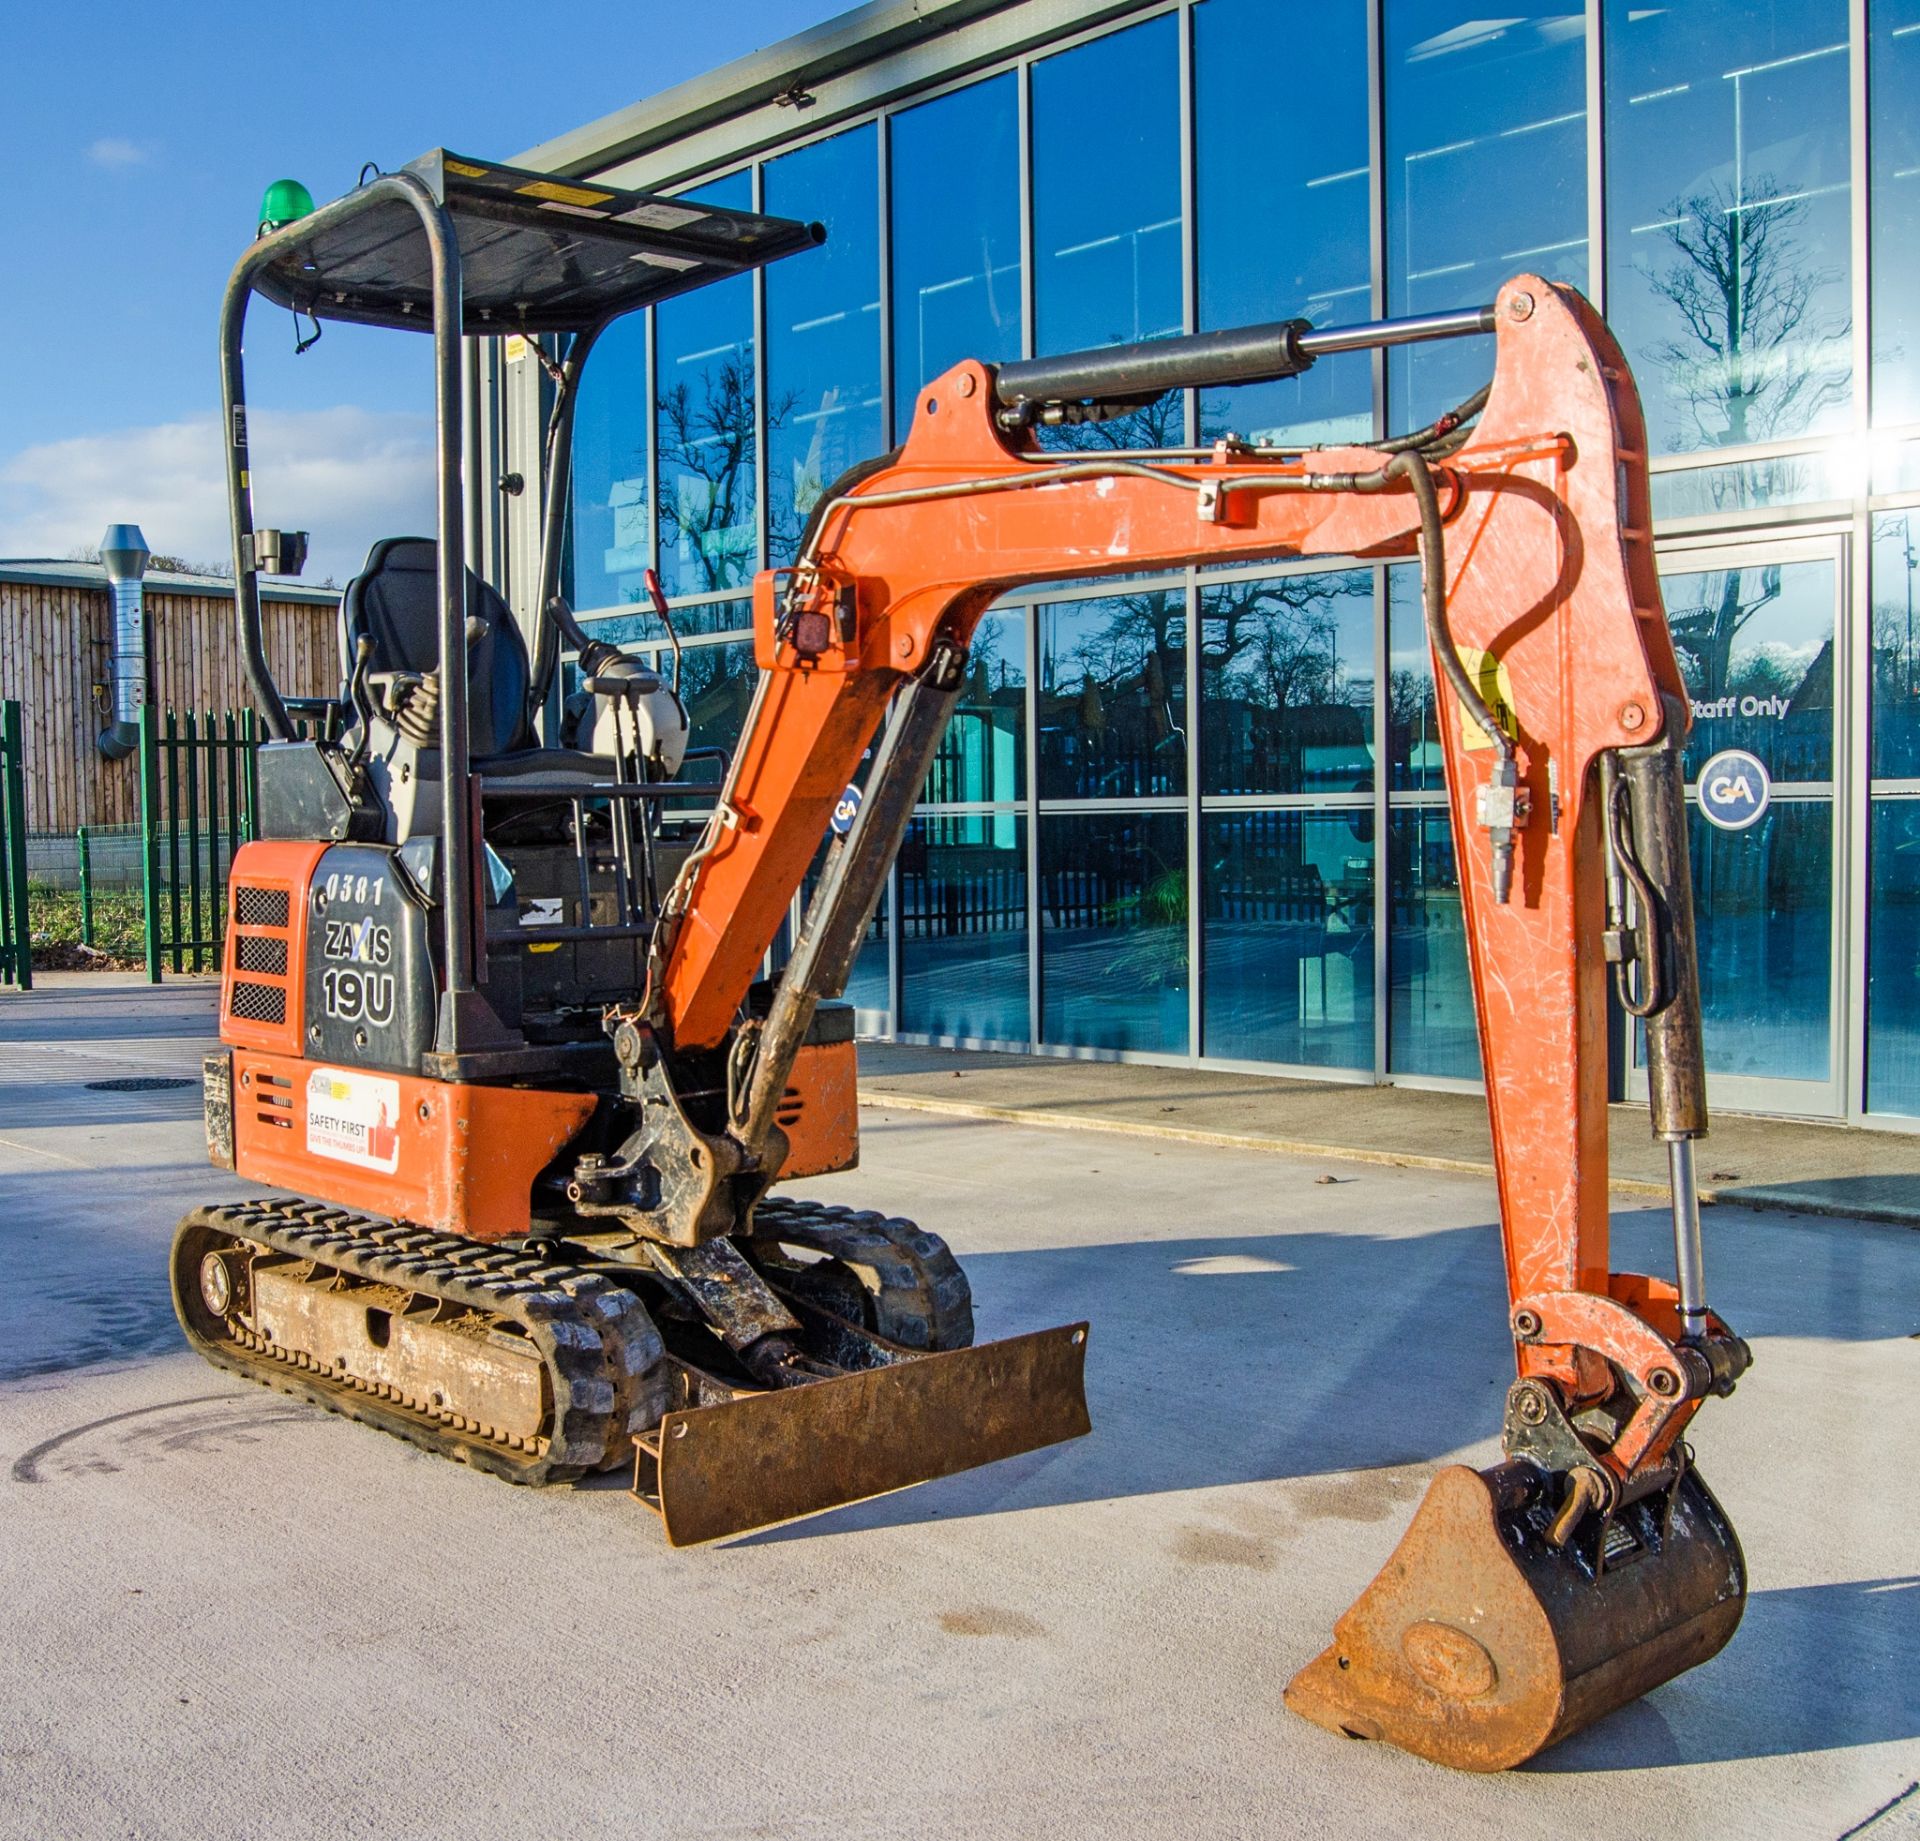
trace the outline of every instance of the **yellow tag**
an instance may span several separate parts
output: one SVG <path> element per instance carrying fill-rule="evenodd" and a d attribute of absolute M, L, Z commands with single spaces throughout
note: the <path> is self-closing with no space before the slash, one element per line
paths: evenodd
<path fill-rule="evenodd" d="M 1503 730 L 1511 739 L 1518 740 L 1517 723 L 1514 714 L 1510 679 L 1504 662 L 1489 653 L 1463 647 L 1458 649 L 1461 663 Z M 1494 745 L 1491 737 L 1462 707 L 1460 711 L 1460 744 L 1464 750 L 1487 749 Z"/>
<path fill-rule="evenodd" d="M 523 334 L 510 334 L 503 341 L 504 358 L 510 363 L 524 360 L 527 354 L 528 342 Z"/>
<path fill-rule="evenodd" d="M 532 943 L 526 949 L 532 954 L 546 954 L 558 951 L 562 942 Z"/>
<path fill-rule="evenodd" d="M 458 176 L 470 178 L 480 178 L 488 175 L 488 168 L 449 158 L 444 161 L 445 170 Z"/>
<path fill-rule="evenodd" d="M 610 202 L 616 194 L 606 191 L 568 185 L 548 180 L 539 180 L 516 188 L 519 194 L 551 202 L 579 206 L 595 206 Z"/>

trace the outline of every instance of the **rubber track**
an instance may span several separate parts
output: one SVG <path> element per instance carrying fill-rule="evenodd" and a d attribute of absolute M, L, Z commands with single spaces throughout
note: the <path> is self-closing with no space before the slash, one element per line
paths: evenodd
<path fill-rule="evenodd" d="M 974 1335 L 970 1283 L 944 1240 L 905 1218 L 782 1196 L 761 1199 L 754 1213 L 754 1235 L 795 1245 L 839 1260 L 873 1277 L 866 1285 L 875 1310 L 874 1330 L 905 1347 L 935 1352 L 971 1346 Z"/>
<path fill-rule="evenodd" d="M 176 1231 L 173 1271 L 176 1311 L 192 1345 L 213 1364 L 517 1483 L 566 1482 L 629 1458 L 631 1434 L 657 1422 L 666 1405 L 665 1351 L 641 1300 L 602 1276 L 517 1252 L 315 1204 L 259 1200 L 195 1210 Z M 520 1324 L 544 1360 L 554 1396 L 548 1431 L 533 1451 L 515 1451 L 477 1431 L 463 1431 L 401 1404 L 202 1335 L 192 1322 L 181 1288 L 198 1286 L 198 1253 L 183 1272 L 183 1245 L 191 1236 L 200 1247 L 221 1236 L 320 1264 L 364 1280 L 436 1297 Z"/>

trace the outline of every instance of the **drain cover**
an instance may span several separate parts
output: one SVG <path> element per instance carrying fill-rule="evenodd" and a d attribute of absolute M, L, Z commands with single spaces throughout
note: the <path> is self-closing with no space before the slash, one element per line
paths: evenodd
<path fill-rule="evenodd" d="M 123 1077 L 84 1082 L 87 1090 L 109 1092 L 149 1092 L 193 1087 L 201 1084 L 194 1079 L 181 1077 Z"/>

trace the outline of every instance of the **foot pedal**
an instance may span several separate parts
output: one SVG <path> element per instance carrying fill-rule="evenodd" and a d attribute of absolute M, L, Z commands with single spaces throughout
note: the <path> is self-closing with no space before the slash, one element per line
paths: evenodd
<path fill-rule="evenodd" d="M 1336 1624 L 1334 1644 L 1297 1674 L 1284 1693 L 1287 1706 L 1309 1720 L 1350 1737 L 1374 1739 L 1453 1768 L 1485 1772 L 1510 1768 L 1719 1652 L 1739 1624 L 1747 1591 L 1744 1561 L 1731 1522 L 1694 1471 L 1685 1472 L 1674 1490 L 1637 1501 L 1608 1518 L 1591 1515 L 1562 1548 L 1545 1538 L 1556 1506 L 1516 1483 L 1516 1465 L 1488 1472 L 1452 1465 L 1436 1475 L 1406 1534 L 1384 1568 Z"/>

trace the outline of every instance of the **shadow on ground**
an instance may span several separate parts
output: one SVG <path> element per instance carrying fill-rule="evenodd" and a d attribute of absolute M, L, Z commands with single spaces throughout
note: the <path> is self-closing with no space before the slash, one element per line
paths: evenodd
<path fill-rule="evenodd" d="M 1717 1698 L 1713 1720 L 1690 1719 L 1683 1737 L 1676 1733 L 1656 1699 L 1641 1698 L 1541 1756 L 1531 1768 L 1552 1773 L 1629 1770 L 1738 1760 L 1911 1741 L 1920 1735 L 1920 1689 L 1910 1665 L 1920 1649 L 1920 1575 L 1754 1592 L 1733 1643 L 1739 1651 L 1790 1660 L 1794 1691 Z"/>
<path fill-rule="evenodd" d="M 126 986 L 35 988 L 31 993 L 11 993 L 0 1004 L 0 1043 L 152 1040 L 157 1038 L 206 1039 L 210 1047 L 216 1034 L 217 978 L 191 978 L 156 986 Z"/>

